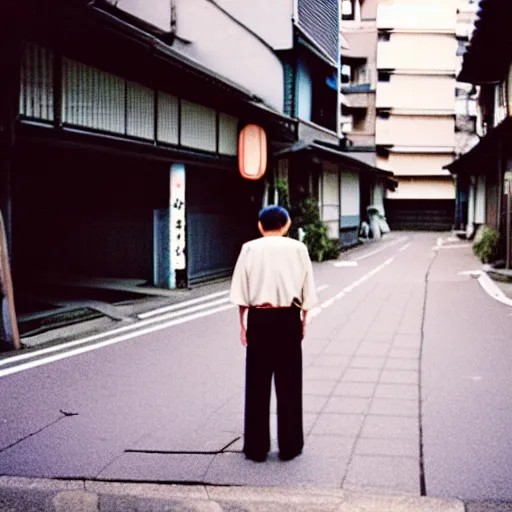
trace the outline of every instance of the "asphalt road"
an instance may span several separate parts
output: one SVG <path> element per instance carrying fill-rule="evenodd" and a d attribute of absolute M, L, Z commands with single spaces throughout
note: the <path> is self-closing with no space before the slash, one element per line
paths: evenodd
<path fill-rule="evenodd" d="M 210 295 L 177 308 L 156 312 L 107 334 L 100 334 L 25 356 L 0 361 L 0 475 L 130 481 L 292 486 L 314 485 L 353 491 L 373 491 L 479 500 L 512 501 L 512 309 L 491 299 L 467 272 L 481 267 L 466 243 L 429 233 L 395 233 L 381 241 L 344 254 L 340 261 L 314 265 L 321 304 L 313 313 L 304 346 L 304 398 L 306 445 L 303 456 L 284 464 L 273 453 L 265 465 L 246 461 L 240 453 L 243 415 L 244 351 L 238 341 L 237 311 L 226 302 L 228 283 L 221 283 Z"/>

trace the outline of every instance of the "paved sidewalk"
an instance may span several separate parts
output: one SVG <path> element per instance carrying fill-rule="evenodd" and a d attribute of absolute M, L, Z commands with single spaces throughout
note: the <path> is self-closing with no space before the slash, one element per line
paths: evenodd
<path fill-rule="evenodd" d="M 236 343 L 237 318 L 233 311 L 202 319 L 197 331 L 187 324 L 174 328 L 172 340 L 163 332 L 151 338 L 151 351 L 141 343 L 115 345 L 103 353 L 91 351 L 80 366 L 78 359 L 61 362 L 28 376 L 22 375 L 11 381 L 14 391 L 31 389 L 32 405 L 20 399 L 14 407 L 16 417 L 25 414 L 33 424 L 27 432 L 43 429 L 8 446 L 0 456 L 0 474 L 67 479 L 48 481 L 0 478 L 0 503 L 9 511 L 9 495 L 29 499 L 27 485 L 43 498 L 47 508 L 25 508 L 20 510 L 67 511 L 162 510 L 298 510 L 335 510 L 355 512 L 465 511 L 461 500 L 421 498 L 423 483 L 420 428 L 420 391 L 422 346 L 425 336 L 425 297 L 434 291 L 439 312 L 432 316 L 432 323 L 447 322 L 457 340 L 457 319 L 466 313 L 465 300 L 479 308 L 482 302 L 497 319 L 508 309 L 489 300 L 473 278 L 459 273 L 480 268 L 468 247 L 432 255 L 436 236 L 412 235 L 390 264 L 374 275 L 375 264 L 363 259 L 358 267 L 350 269 L 346 283 L 330 263 L 314 267 L 332 286 L 321 299 L 321 313 L 312 321 L 304 347 L 304 413 L 307 438 L 303 455 L 285 464 L 277 459 L 275 439 L 275 413 L 272 417 L 273 451 L 264 465 L 247 461 L 240 452 L 243 420 L 243 352 Z M 467 503 L 466 512 L 497 512 L 512 510 L 508 504 Z M 83 390 L 75 376 L 87 370 L 94 371 L 95 389 Z M 55 400 L 44 392 L 45 384 L 58 373 L 62 379 L 52 381 Z M 53 418 L 56 405 L 77 415 Z M 474 323 L 475 346 L 484 346 L 477 333 L 482 323 Z M 439 450 L 441 465 L 453 454 Z M 460 294 L 455 301 L 446 298 L 452 288 Z M 83 507 L 67 505 L 67 499 L 83 503 Z M 479 467 L 469 465 L 464 469 L 478 474 Z M 432 471 L 440 473 L 436 460 L 432 459 Z M 105 367 L 100 364 L 105 358 L 112 363 Z M 155 485 L 173 482 L 187 485 Z M 457 368 L 458 360 L 445 374 Z M 132 376 L 141 375 L 139 383 Z"/>

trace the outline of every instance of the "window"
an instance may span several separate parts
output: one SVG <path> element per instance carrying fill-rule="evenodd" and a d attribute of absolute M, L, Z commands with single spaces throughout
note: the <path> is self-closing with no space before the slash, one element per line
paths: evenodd
<path fill-rule="evenodd" d="M 381 42 L 389 42 L 390 40 L 390 32 L 386 30 L 379 30 L 378 35 L 378 41 Z"/>
<path fill-rule="evenodd" d="M 381 82 L 390 82 L 391 72 L 389 71 L 379 70 L 378 73 L 378 81 Z"/>
<path fill-rule="evenodd" d="M 357 20 L 357 13 L 359 10 L 359 0 L 343 0 L 341 5 L 342 9 L 342 20 Z"/>

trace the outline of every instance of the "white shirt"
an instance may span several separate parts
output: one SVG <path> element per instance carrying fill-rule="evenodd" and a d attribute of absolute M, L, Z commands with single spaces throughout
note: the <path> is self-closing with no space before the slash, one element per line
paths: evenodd
<path fill-rule="evenodd" d="M 274 306 L 289 307 L 293 302 L 298 303 L 303 310 L 308 310 L 316 305 L 317 299 L 311 262 L 307 248 L 303 243 L 287 237 L 267 236 L 245 243 L 242 248 L 236 264 L 231 283 L 230 299 L 232 303 L 243 306 L 257 306 L 267 304 Z"/>

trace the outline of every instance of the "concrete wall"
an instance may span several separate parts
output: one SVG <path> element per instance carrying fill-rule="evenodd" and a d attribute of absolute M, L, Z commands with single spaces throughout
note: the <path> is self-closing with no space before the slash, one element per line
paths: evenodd
<path fill-rule="evenodd" d="M 455 187 L 451 176 L 444 179 L 437 178 L 435 179 L 401 178 L 399 181 L 399 185 L 395 192 L 388 191 L 387 196 L 388 199 L 414 199 L 418 200 L 425 199 L 455 199 Z"/>
<path fill-rule="evenodd" d="M 405 175 L 409 176 L 416 175 L 450 175 L 449 171 L 442 168 L 453 161 L 453 154 L 418 154 L 396 153 L 391 153 L 387 161 L 393 170 L 396 176 Z"/>
<path fill-rule="evenodd" d="M 283 67 L 280 60 L 270 47 L 266 45 L 253 34 L 249 32 L 215 5 L 207 0 L 176 0 L 177 12 L 178 36 L 191 42 L 187 44 L 175 43 L 174 48 L 219 74 L 248 89 L 278 110 L 282 111 L 284 107 Z"/>
<path fill-rule="evenodd" d="M 456 22 L 456 18 L 457 0 L 380 0 L 379 4 L 377 21 L 379 28 L 412 29 L 423 31 L 434 30 L 455 32 Z"/>
<path fill-rule="evenodd" d="M 117 7 L 147 22 L 148 22 L 165 31 L 170 31 L 171 17 L 170 4 L 169 0 L 117 0 Z"/>
<path fill-rule="evenodd" d="M 401 70 L 427 70 L 444 71 L 455 73 L 457 44 L 454 34 L 396 33 L 392 32 L 389 41 L 379 41 L 377 48 L 377 61 L 379 69 L 386 68 Z"/>
<path fill-rule="evenodd" d="M 455 83 L 453 77 L 445 76 L 439 76 L 399 74 L 392 74 L 389 82 L 380 82 L 377 92 L 377 107 L 420 111 L 445 111 L 454 112 L 455 108 Z"/>
<path fill-rule="evenodd" d="M 375 20 L 377 17 L 377 10 L 378 0 L 365 0 L 361 2 L 361 18 L 364 22 L 364 20 Z"/>
<path fill-rule="evenodd" d="M 216 0 L 218 4 L 224 8 L 246 26 L 256 33 L 275 49 L 280 50 L 290 49 L 293 45 L 293 30 L 292 26 L 293 8 L 293 0 Z"/>
<path fill-rule="evenodd" d="M 455 132 L 454 134 L 455 121 L 453 117 L 447 116 L 433 116 L 393 115 L 388 119 L 377 119 L 376 128 L 376 144 L 391 144 L 401 146 L 423 146 L 454 147 L 455 143 Z"/>

